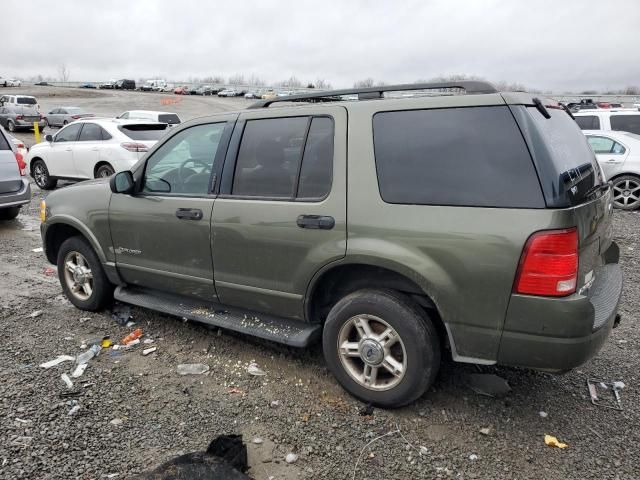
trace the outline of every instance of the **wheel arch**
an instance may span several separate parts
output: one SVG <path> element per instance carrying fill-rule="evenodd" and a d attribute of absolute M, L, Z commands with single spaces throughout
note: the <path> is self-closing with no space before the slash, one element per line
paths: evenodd
<path fill-rule="evenodd" d="M 623 172 L 615 175 L 609 179 L 607 180 L 612 181 L 621 177 L 627 176 L 631 176 L 637 178 L 639 181 L 640 179 L 640 173 L 632 172 Z"/>
<path fill-rule="evenodd" d="M 97 239 L 86 227 L 76 220 L 70 217 L 63 217 L 61 218 L 55 218 L 47 221 L 47 227 L 43 234 L 43 241 L 45 253 L 48 261 L 54 264 L 57 262 L 57 257 L 60 247 L 65 240 L 73 236 L 80 236 L 87 240 L 103 265 L 107 262 L 105 254 Z"/>
<path fill-rule="evenodd" d="M 108 161 L 104 160 L 99 160 L 94 167 L 93 172 L 94 179 L 95 178 L 97 178 L 97 172 L 100 167 L 105 166 L 105 165 L 111 167 L 115 172 L 115 169 L 112 164 Z"/>

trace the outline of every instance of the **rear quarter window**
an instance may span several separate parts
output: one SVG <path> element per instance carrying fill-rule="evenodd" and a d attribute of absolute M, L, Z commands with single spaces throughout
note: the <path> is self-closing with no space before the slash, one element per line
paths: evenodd
<path fill-rule="evenodd" d="M 575 120 L 581 130 L 600 130 L 600 121 L 597 116 L 593 115 L 594 116 L 575 116 Z"/>
<path fill-rule="evenodd" d="M 16 102 L 17 104 L 26 105 L 35 105 L 38 103 L 37 102 L 35 98 L 23 97 L 17 97 L 17 101 Z"/>
<path fill-rule="evenodd" d="M 490 106 L 443 109 L 417 110 L 377 113 L 373 119 L 375 159 L 381 197 L 386 203 L 515 208 L 544 208 L 545 204 L 535 169 L 523 138 L 507 106 Z"/>
<path fill-rule="evenodd" d="M 610 115 L 611 130 L 630 132 L 631 133 L 640 134 L 640 114 L 636 115 Z"/>

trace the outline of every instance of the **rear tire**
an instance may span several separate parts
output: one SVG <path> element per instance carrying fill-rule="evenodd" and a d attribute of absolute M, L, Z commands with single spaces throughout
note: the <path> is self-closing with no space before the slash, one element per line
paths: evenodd
<path fill-rule="evenodd" d="M 81 310 L 94 311 L 100 311 L 111 302 L 113 295 L 113 286 L 109 281 L 94 250 L 84 238 L 79 236 L 69 238 L 62 243 L 57 256 L 58 277 L 64 292 L 69 301 Z"/>
<path fill-rule="evenodd" d="M 640 178 L 632 175 L 624 175 L 613 180 L 614 207 L 623 210 L 634 210 L 640 207 Z"/>
<path fill-rule="evenodd" d="M 16 218 L 20 211 L 20 206 L 16 207 L 4 208 L 0 209 L 0 220 L 11 220 L 15 218 Z"/>
<path fill-rule="evenodd" d="M 99 167 L 96 172 L 95 178 L 107 178 L 113 175 L 114 174 L 114 170 L 112 166 L 108 164 L 104 164 Z"/>
<path fill-rule="evenodd" d="M 327 365 L 342 386 L 355 397 L 381 407 L 398 407 L 412 402 L 421 396 L 434 382 L 441 361 L 440 342 L 436 329 L 427 314 L 413 301 L 401 293 L 390 290 L 371 290 L 367 289 L 355 292 L 341 299 L 330 311 L 323 332 L 323 350 Z"/>
<path fill-rule="evenodd" d="M 62 125 L 63 127 L 67 125 L 68 123 L 68 121 L 66 120 L 64 120 Z"/>
<path fill-rule="evenodd" d="M 54 189 L 57 185 L 57 179 L 52 179 L 49 174 L 48 169 L 46 165 L 43 160 L 39 159 L 33 162 L 32 167 L 32 175 L 36 184 L 40 188 L 44 190 L 49 190 Z"/>
<path fill-rule="evenodd" d="M 16 130 L 15 124 L 10 120 L 8 122 L 8 130 L 11 132 L 15 132 Z"/>

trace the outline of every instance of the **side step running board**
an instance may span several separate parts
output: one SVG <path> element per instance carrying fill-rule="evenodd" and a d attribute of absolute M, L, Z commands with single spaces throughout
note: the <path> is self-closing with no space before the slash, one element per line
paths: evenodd
<path fill-rule="evenodd" d="M 130 286 L 126 287 L 118 286 L 114 293 L 115 300 L 127 303 L 187 319 L 212 325 L 295 347 L 305 347 L 317 340 L 320 336 L 321 329 L 320 325 L 314 325 L 299 321 L 263 314 L 210 302 L 193 299 L 154 290 Z"/>

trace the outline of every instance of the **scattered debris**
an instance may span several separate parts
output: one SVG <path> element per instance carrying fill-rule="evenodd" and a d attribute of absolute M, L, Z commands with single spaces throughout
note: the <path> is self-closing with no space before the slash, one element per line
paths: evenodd
<path fill-rule="evenodd" d="M 599 438 L 602 439 L 603 437 L 598 431 L 589 426 L 586 427 Z"/>
<path fill-rule="evenodd" d="M 474 461 L 478 460 L 478 455 L 476 454 L 472 454 L 470 455 L 469 456 L 469 460 Z"/>
<path fill-rule="evenodd" d="M 69 409 L 68 416 L 72 416 L 76 414 L 80 409 L 81 408 L 80 405 L 76 404 L 70 410 Z"/>
<path fill-rule="evenodd" d="M 129 328 L 133 327 L 136 323 L 132 321 L 128 321 L 130 322 L 127 322 L 125 326 L 128 328 Z"/>
<path fill-rule="evenodd" d="M 111 425 L 118 426 L 122 425 L 124 423 L 122 419 L 118 418 L 115 418 L 110 421 L 110 423 Z"/>
<path fill-rule="evenodd" d="M 205 373 L 209 371 L 209 366 L 204 364 L 179 364 L 177 367 L 177 373 L 181 375 L 200 375 Z"/>
<path fill-rule="evenodd" d="M 548 413 L 544 411 L 540 411 L 539 414 L 540 417 L 542 418 L 546 418 L 548 417 Z"/>
<path fill-rule="evenodd" d="M 61 355 L 57 357 L 57 358 L 50 361 L 44 363 L 39 366 L 46 369 L 48 369 L 61 363 L 67 361 L 74 361 L 75 359 L 76 358 L 68 355 Z"/>
<path fill-rule="evenodd" d="M 397 429 L 386 433 L 375 438 L 368 442 L 362 449 L 356 461 L 352 478 L 352 480 L 355 480 L 357 472 L 357 468 L 363 453 L 364 453 L 365 449 L 375 442 L 385 437 L 399 433 L 400 433 L 400 429 L 398 427 Z"/>
<path fill-rule="evenodd" d="M 485 428 L 481 428 L 479 431 L 481 434 L 486 436 L 490 435 L 491 431 L 491 428 L 487 428 L 489 427 Z"/>
<path fill-rule="evenodd" d="M 47 276 L 55 276 L 57 272 L 56 269 L 49 267 L 47 267 L 43 269 L 43 274 Z"/>
<path fill-rule="evenodd" d="M 252 363 L 248 366 L 247 371 L 250 375 L 257 376 L 265 376 L 266 372 L 259 368 L 257 364 L 256 363 Z"/>
<path fill-rule="evenodd" d="M 121 343 L 125 345 L 126 345 L 138 339 L 142 336 L 143 331 L 139 328 L 138 328 L 122 339 Z"/>
<path fill-rule="evenodd" d="M 66 373 L 63 373 L 61 376 L 62 381 L 65 383 L 68 389 L 72 389 L 73 387 L 73 383 L 70 378 Z"/>
<path fill-rule="evenodd" d="M 88 365 L 88 363 L 78 364 L 77 366 L 73 372 L 72 375 L 73 378 L 78 378 L 82 376 Z"/>
<path fill-rule="evenodd" d="M 42 253 L 43 251 L 43 247 L 40 247 L 32 249 L 32 252 L 37 253 Z"/>
<path fill-rule="evenodd" d="M 31 318 L 36 318 L 42 315 L 43 312 L 40 310 L 38 310 L 33 312 L 28 316 Z"/>
<path fill-rule="evenodd" d="M 244 391 L 237 387 L 232 387 L 227 390 L 228 395 L 229 394 L 244 394 Z"/>
<path fill-rule="evenodd" d="M 101 348 L 108 348 L 112 346 L 113 344 L 113 343 L 109 337 L 106 337 L 100 342 Z"/>
<path fill-rule="evenodd" d="M 569 446 L 568 445 L 559 441 L 556 437 L 546 434 L 545 435 L 544 440 L 546 445 L 548 446 L 555 447 L 562 449 L 566 448 Z"/>
<path fill-rule="evenodd" d="M 80 321 L 78 322 L 83 323 L 87 321 L 91 320 L 91 317 L 83 317 L 78 320 Z"/>
<path fill-rule="evenodd" d="M 252 441 L 252 443 L 257 444 L 261 444 L 263 443 L 263 439 L 259 437 L 255 437 Z"/>
<path fill-rule="evenodd" d="M 94 344 L 87 350 L 81 354 L 76 358 L 76 364 L 80 365 L 81 364 L 85 364 L 89 362 L 92 358 L 98 355 L 101 350 L 101 346 L 98 344 Z"/>
<path fill-rule="evenodd" d="M 117 304 L 113 307 L 111 316 L 114 321 L 121 326 L 125 326 L 132 318 L 130 305 Z"/>
<path fill-rule="evenodd" d="M 135 346 L 141 343 L 139 338 L 137 338 L 127 343 L 129 344 L 124 345 L 125 348 L 130 348 Z"/>
<path fill-rule="evenodd" d="M 429 452 L 428 448 L 424 446 L 420 446 L 419 448 L 419 452 L 420 456 L 427 455 L 429 454 Z"/>
<path fill-rule="evenodd" d="M 281 403 L 280 402 L 279 400 L 275 400 L 270 402 L 270 407 L 273 408 L 279 408 Z"/>
<path fill-rule="evenodd" d="M 143 356 L 146 356 L 156 351 L 158 347 L 154 346 L 143 350 L 142 353 Z"/>
<path fill-rule="evenodd" d="M 154 340 L 150 338 L 147 338 L 143 340 L 143 343 L 146 344 L 150 344 L 154 342 Z"/>
<path fill-rule="evenodd" d="M 288 464 L 292 464 L 296 462 L 297 462 L 298 458 L 299 458 L 297 454 L 293 453 L 290 453 L 286 455 L 285 460 Z"/>
<path fill-rule="evenodd" d="M 493 397 L 502 397 L 508 394 L 511 390 L 511 388 L 506 380 L 494 374 L 471 374 L 467 376 L 467 384 L 469 388 L 478 394 Z"/>
<path fill-rule="evenodd" d="M 599 407 L 608 408 L 621 411 L 623 408 L 621 403 L 620 392 L 625 386 L 624 382 L 618 381 L 612 382 L 608 382 L 592 379 L 587 379 L 587 385 L 592 404 Z"/>
<path fill-rule="evenodd" d="M 369 404 L 363 406 L 358 409 L 358 412 L 360 416 L 372 416 L 374 411 L 374 408 L 371 403 L 367 403 Z"/>

